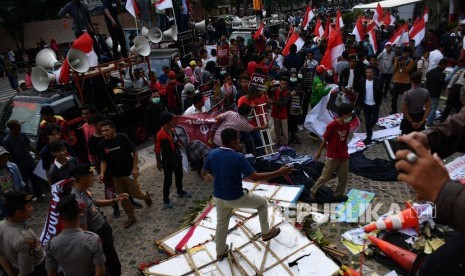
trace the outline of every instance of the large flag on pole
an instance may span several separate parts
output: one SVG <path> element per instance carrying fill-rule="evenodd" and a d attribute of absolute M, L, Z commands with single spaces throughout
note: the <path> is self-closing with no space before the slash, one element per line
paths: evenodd
<path fill-rule="evenodd" d="M 336 30 L 339 31 L 340 29 L 340 28 L 344 27 L 344 25 L 340 10 L 339 7 L 336 14 Z"/>
<path fill-rule="evenodd" d="M 379 1 L 375 11 L 372 19 L 378 26 L 382 24 L 380 23 L 383 19 L 384 11 L 380 4 L 379 5 Z"/>
<path fill-rule="evenodd" d="M 409 32 L 409 38 L 415 40 L 415 47 L 419 45 L 424 38 L 426 33 L 425 22 L 424 17 L 421 17 L 419 21 L 414 24 Z"/>
<path fill-rule="evenodd" d="M 289 54 L 291 45 L 294 44 L 297 46 L 297 51 L 299 51 L 303 46 L 305 42 L 304 41 L 297 33 L 293 32 L 289 39 L 288 40 L 282 52 L 283 56 L 285 56 Z"/>
<path fill-rule="evenodd" d="M 329 37 L 326 50 L 321 62 L 321 64 L 325 66 L 327 68 L 332 68 L 333 72 L 336 68 L 337 62 L 337 60 L 342 54 L 345 49 L 342 37 L 341 32 L 337 30 L 332 30 Z"/>
<path fill-rule="evenodd" d="M 428 7 L 426 7 L 423 14 L 423 18 L 425 23 L 427 23 L 429 18 L 429 11 Z"/>
<path fill-rule="evenodd" d="M 159 10 L 163 10 L 171 8 L 173 8 L 173 5 L 172 0 L 160 0 L 154 4 L 155 8 Z"/>
<path fill-rule="evenodd" d="M 317 19 L 313 34 L 316 36 L 321 37 L 319 38 L 323 37 L 325 32 L 324 31 L 324 27 L 323 29 L 322 23 L 320 19 Z"/>
<path fill-rule="evenodd" d="M 395 17 L 391 15 L 389 11 L 386 11 L 384 16 L 384 20 L 383 21 L 384 25 L 389 26 L 394 26 L 396 19 Z"/>
<path fill-rule="evenodd" d="M 263 20 L 260 24 L 259 28 L 255 31 L 253 35 L 253 39 L 255 40 L 259 38 L 259 36 L 264 34 L 264 30 L 265 24 L 264 26 Z"/>
<path fill-rule="evenodd" d="M 378 52 L 377 51 L 377 47 L 376 34 L 375 28 L 373 25 L 367 32 L 367 33 L 369 37 L 369 42 L 372 46 L 374 53 Z"/>
<path fill-rule="evenodd" d="M 331 20 L 329 16 L 328 16 L 326 20 L 324 31 L 324 37 L 327 38 L 329 37 L 330 28 L 330 24 Z"/>
<path fill-rule="evenodd" d="M 98 58 L 93 48 L 93 41 L 91 36 L 86 32 L 84 32 L 81 36 L 74 41 L 71 47 L 72 48 L 78 49 L 86 53 L 89 59 L 89 63 L 90 67 L 97 66 L 98 62 Z"/>
<path fill-rule="evenodd" d="M 127 0 L 126 5 L 126 9 L 135 19 L 139 14 L 139 9 L 135 0 Z"/>
<path fill-rule="evenodd" d="M 308 6 L 305 15 L 304 20 L 302 22 L 302 26 L 304 30 L 307 30 L 309 26 L 310 22 L 314 17 L 315 16 L 314 14 L 311 6 Z"/>
<path fill-rule="evenodd" d="M 400 45 L 404 43 L 409 43 L 408 28 L 407 24 L 405 24 L 400 27 L 399 28 L 389 41 L 392 45 Z"/>
<path fill-rule="evenodd" d="M 354 35 L 357 42 L 360 42 L 363 38 L 365 34 L 365 32 L 364 30 L 361 16 L 359 16 L 356 23 L 355 27 L 352 33 Z"/>

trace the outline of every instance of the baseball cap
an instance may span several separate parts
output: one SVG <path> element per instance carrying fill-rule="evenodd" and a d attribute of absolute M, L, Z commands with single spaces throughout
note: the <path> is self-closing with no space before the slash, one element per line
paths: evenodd
<path fill-rule="evenodd" d="M 455 33 L 451 33 L 450 35 L 451 37 L 455 37 L 457 35 Z"/>
<path fill-rule="evenodd" d="M 24 123 L 24 121 L 19 121 L 15 119 L 10 119 L 12 120 L 9 120 L 6 124 L 9 129 L 11 129 L 15 126 L 20 125 Z"/>
<path fill-rule="evenodd" d="M 3 146 L 0 146 L 0 156 L 4 155 L 5 154 L 9 154 L 9 150 L 8 152 Z"/>
<path fill-rule="evenodd" d="M 10 192 L 6 192 L 4 195 L 5 198 L 7 203 L 11 203 L 20 204 L 24 203 L 31 202 L 33 197 L 32 195 L 26 192 L 20 191 L 9 191 Z"/>
<path fill-rule="evenodd" d="M 197 63 L 193 60 L 191 61 L 190 61 L 189 65 L 191 66 L 195 66 L 196 64 Z"/>
<path fill-rule="evenodd" d="M 392 46 L 392 43 L 390 42 L 386 42 L 385 46 L 389 46 L 388 45 Z"/>
<path fill-rule="evenodd" d="M 25 84 L 27 83 L 23 80 L 21 80 L 18 82 L 18 86 L 22 86 L 20 85 Z"/>
<path fill-rule="evenodd" d="M 186 94 L 192 94 L 194 92 L 195 88 L 193 84 L 189 83 L 188 83 L 186 84 L 185 85 L 183 91 Z"/>

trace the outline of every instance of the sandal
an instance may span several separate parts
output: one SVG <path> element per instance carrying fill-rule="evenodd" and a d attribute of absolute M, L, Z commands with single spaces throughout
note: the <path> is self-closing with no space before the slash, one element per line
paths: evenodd
<path fill-rule="evenodd" d="M 217 255 L 217 261 L 221 261 L 227 256 L 229 249 L 229 245 L 226 245 L 225 253 L 221 255 Z"/>
<path fill-rule="evenodd" d="M 274 238 L 279 235 L 281 231 L 280 228 L 276 227 L 272 228 L 267 234 L 263 234 L 262 236 L 262 240 L 264 241 L 268 241 Z"/>

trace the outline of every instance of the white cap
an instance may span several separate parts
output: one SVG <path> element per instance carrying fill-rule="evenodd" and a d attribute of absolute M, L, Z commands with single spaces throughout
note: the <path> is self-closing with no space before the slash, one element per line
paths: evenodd
<path fill-rule="evenodd" d="M 20 85 L 25 84 L 27 83 L 23 80 L 21 80 L 18 82 L 18 86 L 22 86 Z"/>
<path fill-rule="evenodd" d="M 465 25 L 465 19 L 464 19 L 460 21 L 459 24 L 460 25 Z"/>

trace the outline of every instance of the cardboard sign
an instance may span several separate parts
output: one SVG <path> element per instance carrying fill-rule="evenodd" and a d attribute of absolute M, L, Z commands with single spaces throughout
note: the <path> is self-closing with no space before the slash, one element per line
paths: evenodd
<path fill-rule="evenodd" d="M 229 66 L 229 46 L 227 45 L 220 45 L 222 46 L 217 46 L 217 66 L 220 67 L 225 67 Z"/>
<path fill-rule="evenodd" d="M 249 87 L 253 86 L 256 87 L 259 92 L 263 92 L 266 93 L 271 85 L 272 79 L 267 76 L 255 73 L 254 73 L 251 78 L 249 85 Z"/>

